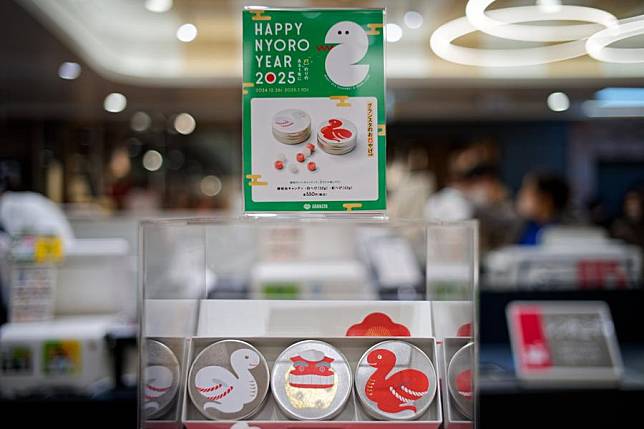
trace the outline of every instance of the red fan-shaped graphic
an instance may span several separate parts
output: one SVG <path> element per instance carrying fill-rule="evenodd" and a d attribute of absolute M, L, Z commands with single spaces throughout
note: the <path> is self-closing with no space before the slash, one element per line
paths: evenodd
<path fill-rule="evenodd" d="M 461 337 L 471 337 L 472 335 L 472 324 L 470 323 L 465 323 L 459 327 L 457 331 L 456 336 Z"/>
<path fill-rule="evenodd" d="M 342 120 L 336 119 L 330 119 L 327 126 L 321 128 L 321 133 L 326 139 L 338 142 L 351 138 L 353 134 L 350 130 L 345 128 L 341 128 L 343 124 Z"/>
<path fill-rule="evenodd" d="M 410 336 L 410 331 L 404 325 L 396 323 L 388 316 L 386 314 L 377 312 L 367 315 L 362 322 L 351 326 L 346 332 L 346 336 L 381 336 L 385 337 L 394 336 Z"/>

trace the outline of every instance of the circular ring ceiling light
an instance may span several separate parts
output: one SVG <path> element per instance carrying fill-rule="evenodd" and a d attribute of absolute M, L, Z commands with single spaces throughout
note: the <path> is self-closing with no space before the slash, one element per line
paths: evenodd
<path fill-rule="evenodd" d="M 606 27 L 617 25 L 618 21 L 614 15 L 602 10 L 588 7 L 567 5 L 547 6 L 542 5 L 505 8 L 506 18 L 495 19 L 493 12 L 486 12 L 487 8 L 497 0 L 470 0 L 466 6 L 466 16 L 470 23 L 478 30 L 495 37 L 519 41 L 534 42 L 551 42 L 574 41 L 587 38 Z M 520 22 L 534 22 L 537 21 L 576 21 L 589 22 L 593 24 L 583 24 L 552 26 L 514 24 Z"/>
<path fill-rule="evenodd" d="M 509 67 L 539 65 L 578 57 L 586 54 L 585 40 L 568 41 L 568 36 L 555 40 L 564 42 L 560 44 L 530 48 L 506 49 L 488 49 L 470 48 L 454 45 L 452 41 L 478 30 L 466 16 L 447 23 L 437 29 L 432 35 L 430 42 L 432 48 L 437 55 L 449 61 L 461 64 L 491 67 Z M 507 24 L 513 24 L 519 22 L 527 22 L 544 21 L 549 14 L 537 8 L 530 15 L 521 10 L 518 14 L 515 8 L 504 8 L 487 12 L 486 15 L 492 19 Z M 588 21 L 603 25 L 605 17 L 587 15 Z M 524 32 L 529 31 L 529 26 L 516 26 L 525 28 Z"/>
<path fill-rule="evenodd" d="M 609 45 L 629 38 L 644 35 L 644 15 L 637 16 L 620 20 L 618 26 L 607 28 L 592 35 L 586 42 L 586 49 L 589 55 L 593 58 L 600 61 L 615 63 L 644 63 L 644 48 L 610 48 Z"/>
<path fill-rule="evenodd" d="M 430 44 L 433 51 L 441 58 L 459 64 L 489 67 L 509 67 L 539 65 L 565 60 L 588 54 L 601 61 L 625 63 L 633 63 L 644 62 L 644 49 L 608 48 L 611 43 L 644 34 L 644 15 L 626 19 L 620 21 L 611 13 L 595 8 L 554 4 L 550 4 L 544 0 L 538 1 L 536 6 L 524 6 L 498 9 L 490 11 L 486 9 L 496 0 L 469 0 L 466 6 L 466 16 L 449 22 L 436 29 L 431 37 Z M 479 30 L 489 35 L 509 40 L 527 42 L 556 43 L 556 44 L 530 48 L 504 49 L 483 49 L 458 46 L 453 43 L 458 38 Z M 543 21 L 583 21 L 589 24 L 570 24 L 553 26 L 524 24 Z"/>

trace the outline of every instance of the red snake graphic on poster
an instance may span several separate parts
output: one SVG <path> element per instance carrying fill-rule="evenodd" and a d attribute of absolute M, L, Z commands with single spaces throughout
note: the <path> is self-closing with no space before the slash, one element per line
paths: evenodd
<path fill-rule="evenodd" d="M 322 127 L 320 131 L 326 139 L 338 142 L 351 138 L 353 134 L 350 129 L 342 128 L 343 124 L 342 120 L 336 119 L 329 119 L 327 126 Z"/>
<path fill-rule="evenodd" d="M 397 413 L 406 410 L 416 411 L 415 402 L 427 394 L 429 390 L 429 381 L 426 375 L 417 369 L 406 369 L 395 372 L 388 376 L 395 366 L 397 359 L 394 353 L 385 349 L 376 349 L 368 355 L 367 363 L 376 369 L 367 382 L 365 389 L 365 393 L 368 399 L 375 402 L 380 410 L 389 413 Z"/>

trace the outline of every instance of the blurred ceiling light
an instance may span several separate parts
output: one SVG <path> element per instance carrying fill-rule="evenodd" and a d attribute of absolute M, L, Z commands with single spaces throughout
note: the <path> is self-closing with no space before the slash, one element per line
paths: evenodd
<path fill-rule="evenodd" d="M 492 36 L 519 41 L 534 42 L 552 42 L 579 41 L 588 37 L 600 30 L 617 24 L 617 18 L 608 12 L 598 9 L 589 7 L 561 5 L 555 9 L 538 5 L 506 8 L 486 12 L 487 7 L 497 0 L 469 0 L 466 6 L 466 16 L 472 26 L 478 30 Z M 581 21 L 588 22 L 592 24 L 552 25 L 525 25 L 516 23 L 535 22 L 539 21 Z"/>
<path fill-rule="evenodd" d="M 134 113 L 131 118 L 130 123 L 132 130 L 139 132 L 144 132 L 150 127 L 151 123 L 151 119 L 149 115 L 143 111 L 139 111 Z"/>
<path fill-rule="evenodd" d="M 127 104 L 127 99 L 123 94 L 119 93 L 111 93 L 107 95 L 104 101 L 104 109 L 109 112 L 113 113 L 117 113 L 122 111 L 126 108 Z"/>
<path fill-rule="evenodd" d="M 436 29 L 431 37 L 430 44 L 433 51 L 440 57 L 448 61 L 460 64 L 488 67 L 509 67 L 539 65 L 578 57 L 586 54 L 584 39 L 603 27 L 612 25 L 617 21 L 614 16 L 602 10 L 577 6 L 563 6 L 555 13 L 546 13 L 537 6 L 526 6 L 497 9 L 486 12 L 485 9 L 495 0 L 470 0 L 466 7 L 466 16 L 449 22 Z M 483 31 L 490 35 L 518 41 L 549 42 L 567 42 L 537 47 L 510 49 L 486 49 L 470 48 L 454 45 L 452 41 L 478 30 Z M 551 21 L 549 20 L 578 21 L 587 21 L 595 24 L 552 26 L 528 25 L 513 25 L 523 22 Z"/>
<path fill-rule="evenodd" d="M 180 41 L 187 43 L 193 41 L 197 37 L 198 31 L 196 25 L 189 23 L 187 23 L 182 25 L 177 29 L 176 36 Z"/>
<path fill-rule="evenodd" d="M 404 22 L 407 27 L 411 29 L 416 29 L 420 28 L 423 24 L 424 20 L 422 14 L 416 11 L 411 10 L 404 13 Z"/>
<path fill-rule="evenodd" d="M 386 38 L 387 42 L 393 43 L 399 41 L 402 37 L 403 33 L 402 28 L 398 25 L 393 23 L 389 23 L 387 24 L 386 25 Z"/>
<path fill-rule="evenodd" d="M 569 98 L 565 93 L 561 92 L 555 92 L 550 94 L 547 98 L 547 104 L 550 109 L 555 112 L 562 112 L 568 110 L 570 107 L 570 102 Z"/>
<path fill-rule="evenodd" d="M 221 191 L 222 187 L 222 183 L 220 179 L 216 176 L 212 175 L 209 175 L 202 178 L 200 182 L 200 189 L 203 194 L 209 197 L 213 197 L 217 195 Z"/>
<path fill-rule="evenodd" d="M 589 55 L 593 58 L 600 61 L 615 63 L 644 63 L 644 48 L 610 48 L 609 45 L 630 38 L 644 35 L 644 15 L 640 15 L 633 17 L 624 19 L 619 21 L 619 25 L 616 27 L 607 28 L 592 35 L 586 42 L 586 48 Z"/>
<path fill-rule="evenodd" d="M 172 8 L 173 4 L 173 0 L 145 0 L 145 8 L 149 11 L 157 13 L 161 13 L 166 12 Z"/>
<path fill-rule="evenodd" d="M 59 67 L 58 71 L 58 75 L 61 79 L 68 80 L 74 80 L 78 78 L 81 72 L 81 67 L 78 63 L 72 62 L 63 62 Z"/>
<path fill-rule="evenodd" d="M 196 126 L 196 121 L 193 116 L 187 113 L 179 113 L 175 118 L 174 123 L 174 127 L 177 132 L 183 135 L 189 135 L 195 130 Z"/>
<path fill-rule="evenodd" d="M 144 155 L 142 160 L 143 166 L 146 170 L 153 172 L 159 170 L 163 163 L 163 157 L 158 151 L 154 150 L 148 150 Z"/>

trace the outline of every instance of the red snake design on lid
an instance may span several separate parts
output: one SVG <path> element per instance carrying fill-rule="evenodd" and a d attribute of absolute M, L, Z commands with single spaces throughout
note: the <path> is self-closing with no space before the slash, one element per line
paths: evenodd
<path fill-rule="evenodd" d="M 328 119 L 328 125 L 321 128 L 320 131 L 326 139 L 334 141 L 339 142 L 343 140 L 350 139 L 353 135 L 352 131 L 346 128 L 342 128 L 343 124 L 342 120 L 336 119 Z"/>
<path fill-rule="evenodd" d="M 421 371 L 409 368 L 389 374 L 395 367 L 397 360 L 396 356 L 392 351 L 384 349 L 377 349 L 368 354 L 367 361 L 369 365 L 377 369 L 369 379 L 365 387 L 366 396 L 377 404 L 379 410 L 389 413 L 396 413 L 406 410 L 417 411 L 414 402 L 427 395 L 429 389 L 429 381 L 426 375 Z"/>

